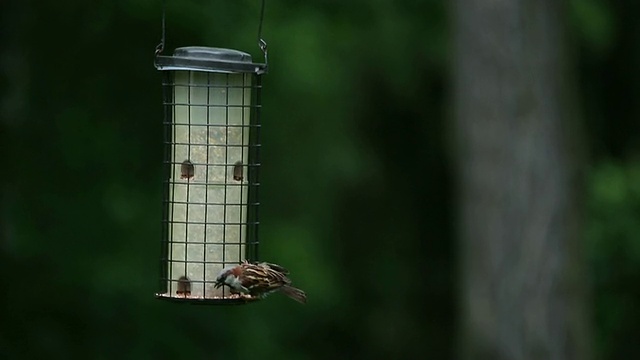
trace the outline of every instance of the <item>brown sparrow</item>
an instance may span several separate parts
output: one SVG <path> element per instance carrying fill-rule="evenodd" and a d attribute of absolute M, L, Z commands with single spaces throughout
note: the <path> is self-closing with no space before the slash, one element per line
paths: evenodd
<path fill-rule="evenodd" d="M 219 288 L 225 285 L 230 287 L 233 292 L 238 292 L 262 298 L 275 291 L 281 291 L 286 295 L 295 300 L 301 303 L 306 303 L 306 295 L 304 291 L 291 286 L 291 280 L 286 276 L 289 274 L 288 270 L 278 265 L 264 262 L 254 263 L 250 263 L 245 260 L 239 265 L 230 266 L 223 269 L 218 276 L 216 280 L 215 288 Z"/>

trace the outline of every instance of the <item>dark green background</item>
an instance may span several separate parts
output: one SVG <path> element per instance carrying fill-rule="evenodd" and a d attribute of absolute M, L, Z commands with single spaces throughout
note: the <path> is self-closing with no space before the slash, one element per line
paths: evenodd
<path fill-rule="evenodd" d="M 453 357 L 456 343 L 457 273 L 451 145 L 450 70 L 451 63 L 450 8 L 447 1 L 271 1 L 267 5 L 263 34 L 269 45 L 270 72 L 264 79 L 263 98 L 261 256 L 290 268 L 295 284 L 306 290 L 310 301 L 305 307 L 277 294 L 257 304 L 237 307 L 182 306 L 153 299 L 157 289 L 162 187 L 162 108 L 160 74 L 153 66 L 153 51 L 160 38 L 161 1 L 142 0 L 83 1 L 11 0 L 0 3 L 2 198 L 0 218 L 0 270 L 3 279 L 0 300 L 0 357 L 5 358 L 248 358 L 285 359 Z M 640 336 L 640 105 L 640 3 L 633 0 L 572 0 L 569 19 L 571 61 L 578 74 L 580 107 L 589 150 L 588 192 L 583 196 L 588 210 L 583 232 L 592 289 L 595 354 L 604 359 L 640 358 L 636 343 Z M 215 1 L 167 0 L 167 50 L 190 45 L 225 47 L 248 51 L 261 60 L 256 41 L 260 5 L 258 0 Z"/>

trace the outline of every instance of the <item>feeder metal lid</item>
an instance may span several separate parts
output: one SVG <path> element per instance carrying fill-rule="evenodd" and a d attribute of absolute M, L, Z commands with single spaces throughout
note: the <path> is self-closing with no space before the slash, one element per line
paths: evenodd
<path fill-rule="evenodd" d="M 266 72 L 266 64 L 253 63 L 251 55 L 247 53 L 231 49 L 192 46 L 190 47 L 182 47 L 175 49 L 173 56 L 157 56 L 155 60 L 155 65 L 158 70 L 185 70 L 215 72 L 228 73 L 256 73 L 261 74 Z"/>

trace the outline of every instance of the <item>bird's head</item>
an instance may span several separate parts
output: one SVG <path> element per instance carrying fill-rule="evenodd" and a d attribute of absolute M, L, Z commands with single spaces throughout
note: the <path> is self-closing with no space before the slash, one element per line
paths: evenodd
<path fill-rule="evenodd" d="M 241 272 L 241 268 L 237 265 L 234 265 L 223 268 L 217 277 L 215 283 L 214 288 L 219 288 L 225 285 L 233 286 L 235 282 L 237 282 Z"/>

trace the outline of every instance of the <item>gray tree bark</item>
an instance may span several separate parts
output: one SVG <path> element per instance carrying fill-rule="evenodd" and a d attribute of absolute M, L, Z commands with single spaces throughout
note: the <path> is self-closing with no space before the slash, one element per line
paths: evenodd
<path fill-rule="evenodd" d="M 459 196 L 459 233 L 461 257 L 461 359 L 506 359 L 589 359 L 589 323 L 586 309 L 588 302 L 579 239 L 581 137 L 571 99 L 572 77 L 566 66 L 565 19 L 565 2 L 553 0 L 455 0 L 454 39 L 455 46 L 454 75 L 455 147 Z"/>

